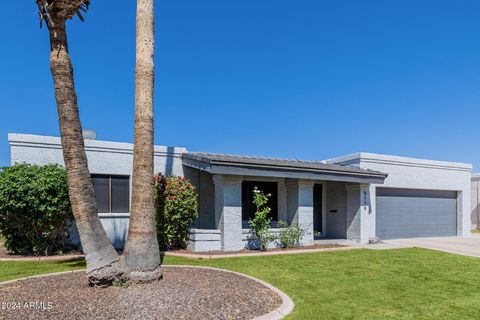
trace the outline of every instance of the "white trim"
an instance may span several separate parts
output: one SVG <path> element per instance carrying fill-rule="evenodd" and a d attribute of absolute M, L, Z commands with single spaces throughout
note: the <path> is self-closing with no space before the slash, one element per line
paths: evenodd
<path fill-rule="evenodd" d="M 130 213 L 98 213 L 98 216 L 101 218 L 128 218 L 130 217 Z"/>
<path fill-rule="evenodd" d="M 408 166 L 433 168 L 452 170 L 471 171 L 472 169 L 472 165 L 466 163 L 441 161 L 424 159 L 396 156 L 380 154 L 361 152 L 326 160 L 325 161 L 335 164 L 348 162 L 360 160 L 361 162 L 382 163 L 393 165 Z"/>
<path fill-rule="evenodd" d="M 26 134 L 8 133 L 8 139 L 10 146 L 20 146 L 36 148 L 58 149 L 62 149 L 60 137 L 32 135 Z M 114 153 L 133 154 L 133 144 L 131 143 L 116 142 L 96 140 L 91 140 L 85 139 L 85 151 Z M 183 147 L 172 147 L 155 145 L 154 150 L 154 155 L 159 156 L 168 156 L 180 158 L 182 154 L 187 152 L 187 149 Z"/>

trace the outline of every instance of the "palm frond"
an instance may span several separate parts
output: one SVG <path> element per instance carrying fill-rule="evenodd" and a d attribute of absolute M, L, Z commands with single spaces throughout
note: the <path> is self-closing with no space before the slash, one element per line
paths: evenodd
<path fill-rule="evenodd" d="M 72 19 L 76 14 L 83 23 L 84 18 L 81 12 L 87 13 L 90 5 L 90 0 L 36 0 L 37 5 L 39 9 L 40 25 L 41 27 L 44 20 L 49 28 L 54 26 L 53 22 L 52 17 L 60 17 L 64 19 Z"/>

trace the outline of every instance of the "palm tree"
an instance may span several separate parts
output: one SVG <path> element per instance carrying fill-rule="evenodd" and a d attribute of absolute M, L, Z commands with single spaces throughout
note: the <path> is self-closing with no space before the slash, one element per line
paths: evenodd
<path fill-rule="evenodd" d="M 153 102 L 154 82 L 154 21 L 153 0 L 137 0 L 136 31 L 136 59 L 135 82 L 135 112 L 134 135 L 134 151 L 132 185 L 132 202 L 128 235 L 124 253 L 125 262 L 129 270 L 127 277 L 134 282 L 148 282 L 162 278 L 159 248 L 156 233 L 155 213 L 153 199 L 153 190 L 152 186 L 154 174 Z"/>
<path fill-rule="evenodd" d="M 92 285 L 104 285 L 110 283 L 124 272 L 119 256 L 113 247 L 102 226 L 97 211 L 97 205 L 84 147 L 84 143 L 73 77 L 73 69 L 69 55 L 66 28 L 66 21 L 76 15 L 83 21 L 82 12 L 87 12 L 90 0 L 36 0 L 39 10 L 41 24 L 45 20 L 50 36 L 50 68 L 53 79 L 65 165 L 67 170 L 69 195 L 83 250 L 86 256 L 87 266 L 87 276 Z"/>

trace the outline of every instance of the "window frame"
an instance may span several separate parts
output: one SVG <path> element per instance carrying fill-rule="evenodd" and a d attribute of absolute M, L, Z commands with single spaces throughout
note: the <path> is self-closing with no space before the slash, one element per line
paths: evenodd
<path fill-rule="evenodd" d="M 123 214 L 130 213 L 131 198 L 130 187 L 130 175 L 114 174 L 105 174 L 102 173 L 98 174 L 91 174 L 92 184 L 94 188 L 95 198 L 96 196 L 97 205 L 98 207 L 98 201 L 93 181 L 96 177 L 97 179 L 104 178 L 108 180 L 108 211 L 106 212 L 102 211 L 101 213 L 97 208 L 99 214 L 117 214 L 115 213 Z M 118 211 L 113 212 L 112 182 L 112 178 L 122 178 L 128 181 L 128 187 L 127 191 L 128 195 L 127 200 L 127 208 L 128 208 L 126 212 L 116 212 Z"/>
<path fill-rule="evenodd" d="M 272 201 L 270 208 L 272 209 L 269 215 L 271 218 L 272 223 L 277 222 L 279 216 L 278 212 L 279 206 L 278 204 L 279 200 L 279 185 L 277 181 L 272 181 L 250 180 L 243 180 L 242 183 L 242 196 L 242 222 L 248 222 L 250 218 L 253 218 L 254 213 L 253 211 L 251 216 L 250 213 L 245 211 L 250 207 L 245 206 L 246 201 L 251 202 L 253 201 L 253 193 L 251 192 L 248 198 L 245 191 L 251 188 L 252 191 L 255 186 L 259 187 L 259 189 L 267 193 L 272 193 L 271 201 Z M 269 184 L 273 187 L 273 191 L 269 190 L 266 191 L 262 189 L 261 185 L 266 185 L 264 184 Z"/>

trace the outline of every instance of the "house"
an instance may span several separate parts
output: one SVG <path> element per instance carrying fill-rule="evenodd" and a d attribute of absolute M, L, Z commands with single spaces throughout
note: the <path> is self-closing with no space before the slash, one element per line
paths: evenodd
<path fill-rule="evenodd" d="M 232 251 L 244 249 L 249 240 L 248 220 L 255 213 L 251 203 L 252 190 L 255 186 L 273 195 L 270 199 L 273 233 L 278 231 L 277 221 L 281 220 L 302 226 L 306 231 L 302 241 L 303 245 L 310 245 L 317 239 L 345 239 L 363 243 L 376 240 L 419 237 L 466 236 L 470 235 L 471 217 L 471 164 L 465 164 L 366 153 L 359 153 L 323 161 L 308 161 L 189 152 L 186 148 L 155 146 L 155 171 L 163 174 L 183 176 L 191 180 L 197 188 L 199 196 L 199 216 L 192 229 L 190 248 L 195 251 L 212 251 L 217 250 Z M 123 247 L 128 229 L 133 148 L 132 144 L 85 139 L 85 146 L 97 198 L 100 218 L 109 236 L 116 247 Z M 45 164 L 52 163 L 64 164 L 60 139 L 55 137 L 15 134 L 9 134 L 12 164 L 17 163 Z"/>

